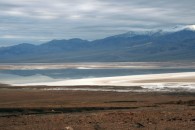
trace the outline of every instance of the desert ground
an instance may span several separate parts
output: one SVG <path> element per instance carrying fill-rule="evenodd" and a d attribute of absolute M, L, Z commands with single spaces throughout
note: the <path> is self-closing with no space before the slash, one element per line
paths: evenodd
<path fill-rule="evenodd" d="M 0 129 L 3 130 L 142 130 L 195 130 L 195 94 L 188 92 L 189 93 L 183 92 L 176 93 L 170 92 L 146 92 L 142 93 L 134 92 L 117 92 L 83 91 L 52 90 L 36 89 L 39 88 L 43 88 L 46 86 L 12 87 L 5 85 L 1 85 L 0 96 Z M 55 86 L 51 87 L 55 89 Z"/>

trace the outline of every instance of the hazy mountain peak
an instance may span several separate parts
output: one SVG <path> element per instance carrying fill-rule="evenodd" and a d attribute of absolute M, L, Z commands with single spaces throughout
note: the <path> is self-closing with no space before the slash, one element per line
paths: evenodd
<path fill-rule="evenodd" d="M 178 26 L 164 28 L 160 28 L 147 30 L 139 31 L 130 31 L 123 34 L 117 35 L 115 36 L 118 37 L 133 37 L 139 35 L 153 36 L 156 35 L 154 36 L 158 35 L 162 35 L 171 33 L 178 32 L 184 30 L 186 30 L 195 31 L 195 25 L 176 25 Z"/>
<path fill-rule="evenodd" d="M 166 28 L 162 30 L 165 32 L 176 32 L 180 31 L 185 30 L 195 31 L 195 25 L 178 25 L 176 26 L 175 26 L 171 28 Z"/>
<path fill-rule="evenodd" d="M 191 30 L 194 31 L 195 31 L 195 25 L 189 25 L 187 26 L 186 27 L 186 28 Z"/>
<path fill-rule="evenodd" d="M 23 43 L 16 45 L 17 46 L 35 46 L 35 45 L 28 43 Z"/>

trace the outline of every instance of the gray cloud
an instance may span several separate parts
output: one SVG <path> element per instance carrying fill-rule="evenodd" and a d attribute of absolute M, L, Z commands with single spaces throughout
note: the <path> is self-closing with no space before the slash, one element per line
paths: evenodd
<path fill-rule="evenodd" d="M 194 8 L 195 2 L 194 0 L 183 1 L 183 0 L 124 0 L 117 0 L 70 0 L 15 0 L 0 0 L 0 46 L 4 46 L 13 44 L 17 44 L 23 42 L 28 42 L 39 43 L 53 39 L 67 39 L 76 37 L 91 40 L 105 37 L 107 36 L 125 32 L 130 30 L 134 30 L 147 29 L 168 26 L 178 25 L 194 24 L 195 18 L 195 12 Z"/>

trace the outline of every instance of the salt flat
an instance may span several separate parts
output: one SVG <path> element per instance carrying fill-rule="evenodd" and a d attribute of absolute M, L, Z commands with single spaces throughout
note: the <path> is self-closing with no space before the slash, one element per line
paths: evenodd
<path fill-rule="evenodd" d="M 80 88 L 67 88 L 62 88 L 62 90 L 78 90 L 99 91 L 121 91 L 125 92 L 134 91 L 138 91 L 136 90 L 128 89 L 126 90 L 124 89 L 139 86 L 144 89 L 142 90 L 137 90 L 141 92 L 146 91 L 169 91 L 174 90 L 174 91 L 178 90 L 178 89 L 182 91 L 195 92 L 195 72 L 185 72 L 183 73 L 176 73 L 156 74 L 139 75 L 127 76 L 107 77 L 99 78 L 95 78 L 77 79 L 65 80 L 54 82 L 44 82 L 17 84 L 11 84 L 14 86 L 43 86 L 41 85 L 48 86 L 98 86 L 113 86 L 113 88 L 112 89 L 102 88 L 98 89 L 91 87 L 86 89 Z M 115 90 L 114 86 L 119 86 L 122 88 L 118 90 Z M 53 90 L 61 90 L 58 88 L 54 88 Z M 52 89 L 50 88 L 48 90 Z"/>
<path fill-rule="evenodd" d="M 122 86 L 127 86 L 142 85 L 146 84 L 163 83 L 195 83 L 195 72 L 185 72 L 181 73 L 174 73 L 156 74 L 137 75 L 129 76 L 123 76 L 109 77 L 93 78 L 79 79 L 75 79 L 65 80 L 54 82 L 33 83 L 19 84 L 14 84 L 15 86 L 20 85 L 25 85 L 23 86 L 30 85 L 38 85 L 57 86 L 67 86 L 74 85 L 72 86 L 79 85 L 103 85 Z"/>

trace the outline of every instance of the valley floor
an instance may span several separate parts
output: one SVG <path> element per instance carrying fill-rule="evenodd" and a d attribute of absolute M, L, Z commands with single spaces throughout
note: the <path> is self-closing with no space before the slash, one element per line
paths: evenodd
<path fill-rule="evenodd" d="M 195 130 L 195 93 L 187 93 L 155 92 L 140 93 L 126 92 L 121 93 L 119 92 L 102 92 L 98 91 L 94 92 L 84 91 L 68 91 L 62 90 L 58 91 L 54 90 L 49 91 L 45 91 L 38 89 L 27 89 L 18 87 L 12 88 L 1 85 L 0 96 L 0 129 L 3 130 L 136 130 L 140 129 L 147 130 Z"/>

